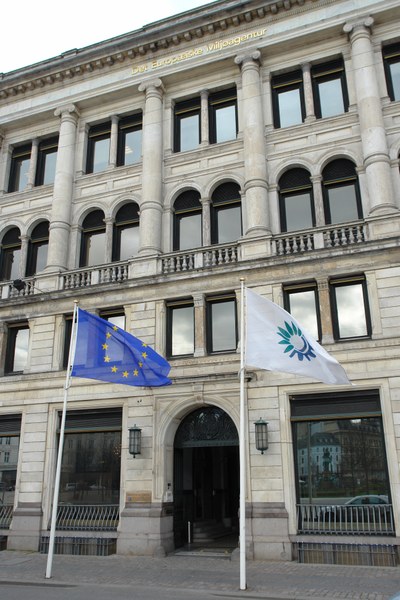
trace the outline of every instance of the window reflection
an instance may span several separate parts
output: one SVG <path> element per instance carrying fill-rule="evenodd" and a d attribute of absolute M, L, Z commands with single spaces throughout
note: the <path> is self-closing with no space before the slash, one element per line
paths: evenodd
<path fill-rule="evenodd" d="M 358 219 L 357 200 L 355 186 L 353 183 L 339 187 L 335 187 L 328 190 L 328 195 L 329 209 L 331 217 L 331 222 L 332 224 L 344 222 L 349 222 Z"/>
<path fill-rule="evenodd" d="M 19 443 L 20 438 L 19 435 L 8 436 L 0 436 L 0 506 L 12 506 L 14 503 L 15 488 L 16 484 L 18 461 Z"/>
<path fill-rule="evenodd" d="M 235 351 L 237 342 L 236 321 L 236 304 L 234 299 L 230 299 L 223 301 L 210 301 L 208 305 L 208 319 L 209 331 L 211 338 L 209 341 L 209 352 Z"/>
<path fill-rule="evenodd" d="M 194 310 L 193 305 L 189 305 L 185 306 L 178 306 L 170 307 L 169 312 L 170 325 L 169 329 L 170 333 L 170 339 L 168 340 L 170 348 L 170 355 L 175 356 L 193 354 L 194 352 Z"/>
<path fill-rule="evenodd" d="M 390 72 L 393 89 L 393 92 L 394 100 L 400 100 L 400 62 L 398 62 L 390 65 Z"/>
<path fill-rule="evenodd" d="M 321 117 L 329 117 L 344 113 L 345 111 L 341 82 L 340 79 L 332 79 L 332 80 L 318 83 L 318 88 L 320 105 Z"/>
<path fill-rule="evenodd" d="M 334 287 L 336 297 L 337 319 L 339 334 L 339 338 L 366 336 L 368 333 L 364 301 L 363 284 L 359 284 L 343 285 Z"/>
<path fill-rule="evenodd" d="M 199 127 L 200 117 L 197 113 L 196 115 L 188 116 L 180 119 L 180 150 L 182 151 L 191 150 L 197 148 L 200 142 Z"/>
<path fill-rule="evenodd" d="M 316 289 L 309 289 L 311 290 L 287 291 L 288 306 L 288 310 L 298 322 L 301 327 L 303 327 L 306 332 L 312 335 L 315 340 L 320 339 L 319 331 L 318 314 L 316 300 Z"/>
<path fill-rule="evenodd" d="M 93 150 L 93 173 L 104 171 L 107 167 L 109 163 L 109 157 L 110 139 L 103 139 L 95 140 Z"/>
<path fill-rule="evenodd" d="M 179 195 L 174 204 L 174 229 L 173 250 L 185 250 L 202 246 L 202 206 L 200 202 L 200 193 L 194 190 L 189 190 Z"/>
<path fill-rule="evenodd" d="M 234 139 L 236 139 L 236 106 L 232 105 L 216 109 L 215 113 L 216 125 L 216 142 L 222 142 Z"/>
<path fill-rule="evenodd" d="M 302 113 L 300 94 L 299 88 L 287 91 L 281 92 L 278 95 L 278 104 L 280 127 L 286 127 L 302 123 L 303 118 Z"/>
<path fill-rule="evenodd" d="M 382 425 L 381 418 L 347 418 L 336 420 L 323 420 L 308 422 L 298 422 L 293 424 L 294 428 L 297 479 L 299 483 L 298 492 L 301 500 L 311 504 L 322 504 L 328 502 L 332 504 L 343 504 L 348 500 L 359 495 L 378 495 L 389 496 L 389 484 L 387 474 Z"/>

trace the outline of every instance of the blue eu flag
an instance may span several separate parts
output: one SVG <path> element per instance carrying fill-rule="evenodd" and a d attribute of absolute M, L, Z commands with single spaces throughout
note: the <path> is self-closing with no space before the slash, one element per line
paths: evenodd
<path fill-rule="evenodd" d="M 171 367 L 165 359 L 140 340 L 113 324 L 97 316 L 78 308 L 77 319 L 76 346 L 71 375 L 86 378 L 127 385 L 148 387 L 170 385 L 171 381 L 167 376 Z"/>

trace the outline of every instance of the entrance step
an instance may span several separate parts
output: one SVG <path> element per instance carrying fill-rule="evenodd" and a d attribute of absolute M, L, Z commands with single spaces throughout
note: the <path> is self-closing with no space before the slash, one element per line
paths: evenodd
<path fill-rule="evenodd" d="M 204 521 L 193 523 L 192 539 L 193 543 L 197 543 L 211 542 L 219 538 L 224 537 L 230 534 L 231 530 L 225 527 L 222 523 L 218 523 L 212 520 Z"/>

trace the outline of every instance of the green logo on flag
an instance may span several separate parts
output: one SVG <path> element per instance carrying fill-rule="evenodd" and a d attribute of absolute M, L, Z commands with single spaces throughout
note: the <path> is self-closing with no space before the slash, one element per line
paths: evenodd
<path fill-rule="evenodd" d="M 277 334 L 282 338 L 279 344 L 286 346 L 284 353 L 289 353 L 290 358 L 297 356 L 298 360 L 302 362 L 305 357 L 309 361 L 316 356 L 312 347 L 303 334 L 300 328 L 292 322 L 290 324 L 285 320 L 285 328 L 279 327 Z"/>

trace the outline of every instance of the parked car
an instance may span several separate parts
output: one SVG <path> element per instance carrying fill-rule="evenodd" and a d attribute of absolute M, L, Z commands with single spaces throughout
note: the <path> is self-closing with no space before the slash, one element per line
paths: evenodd
<path fill-rule="evenodd" d="M 77 489 L 77 483 L 72 482 L 65 484 L 65 491 L 73 491 Z"/>
<path fill-rule="evenodd" d="M 342 505 L 321 506 L 318 517 L 321 520 L 330 521 L 357 520 L 362 521 L 366 516 L 374 514 L 374 507 L 384 507 L 382 508 L 377 508 L 375 512 L 380 516 L 385 515 L 390 516 L 391 509 L 389 503 L 388 495 L 378 495 L 370 494 L 368 495 L 361 495 L 353 497 Z"/>

